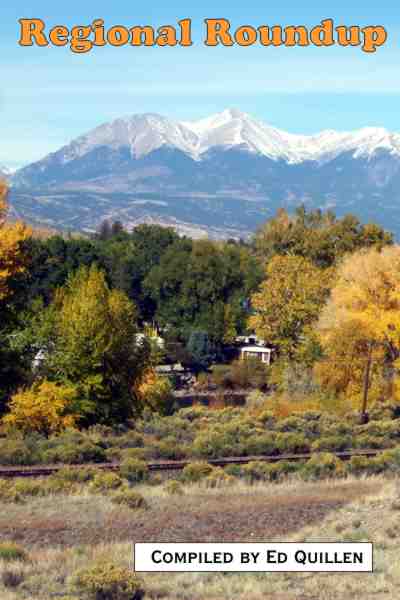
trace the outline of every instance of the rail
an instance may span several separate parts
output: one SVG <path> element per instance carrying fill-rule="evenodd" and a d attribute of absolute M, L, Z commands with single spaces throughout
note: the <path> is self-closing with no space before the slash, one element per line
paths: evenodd
<path fill-rule="evenodd" d="M 71 465 L 61 464 L 44 466 L 10 467 L 0 467 L 0 478 L 33 477 L 45 477 L 55 474 L 61 469 L 67 467 L 75 469 L 90 468 L 102 471 L 118 471 L 122 463 L 86 463 L 78 465 Z M 313 452 L 314 453 L 296 454 L 269 455 L 238 457 L 229 457 L 206 460 L 210 465 L 224 467 L 231 465 L 242 465 L 254 461 L 274 463 L 284 461 L 294 462 L 299 461 L 306 461 L 319 453 Z M 198 459 L 193 458 L 187 460 L 163 461 L 149 462 L 147 465 L 150 471 L 177 471 L 181 470 L 190 463 Z M 383 450 L 369 449 L 363 450 L 335 452 L 334 455 L 342 460 L 349 460 L 353 457 L 374 457 L 383 452 Z"/>

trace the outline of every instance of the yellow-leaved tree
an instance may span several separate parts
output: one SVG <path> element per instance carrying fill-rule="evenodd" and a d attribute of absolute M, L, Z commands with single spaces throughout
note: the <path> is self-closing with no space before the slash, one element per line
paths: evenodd
<path fill-rule="evenodd" d="M 400 366 L 400 246 L 390 246 L 381 250 L 373 249 L 358 252 L 347 257 L 339 267 L 336 282 L 331 292 L 330 298 L 323 310 L 317 328 L 325 357 L 316 365 L 316 373 L 321 383 L 339 395 L 343 395 L 365 412 L 368 392 L 370 401 L 399 395 L 397 389 L 399 381 L 397 370 Z"/>
<path fill-rule="evenodd" d="M 8 209 L 7 196 L 8 190 L 7 185 L 4 181 L 0 181 L 0 301 L 5 299 L 10 294 L 9 282 L 10 278 L 19 273 L 23 272 L 26 267 L 27 259 L 22 247 L 23 242 L 31 235 L 30 229 L 20 221 L 14 224 L 8 224 L 6 220 Z"/>
<path fill-rule="evenodd" d="M 115 420 L 122 421 L 136 413 L 139 408 L 135 392 L 135 383 L 140 380 L 143 372 L 147 367 L 149 350 L 146 344 L 139 344 L 137 337 L 137 311 L 135 306 L 123 292 L 109 288 L 104 273 L 93 264 L 90 268 L 82 267 L 70 277 L 65 286 L 58 291 L 53 305 L 55 338 L 47 357 L 47 366 L 53 379 L 73 384 L 79 389 L 82 409 L 89 422 L 101 421 L 108 422 Z"/>

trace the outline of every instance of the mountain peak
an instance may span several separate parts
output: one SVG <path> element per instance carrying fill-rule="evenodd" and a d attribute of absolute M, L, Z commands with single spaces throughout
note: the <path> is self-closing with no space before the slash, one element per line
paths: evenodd
<path fill-rule="evenodd" d="M 231 108 L 225 109 L 222 113 L 222 115 L 226 115 L 226 116 L 231 118 L 232 119 L 240 119 L 247 118 L 249 115 L 243 112 L 236 108 L 232 107 Z"/>
<path fill-rule="evenodd" d="M 220 112 L 196 121 L 180 121 L 155 113 L 134 114 L 128 117 L 116 119 L 100 126 L 74 140 L 54 154 L 57 163 L 61 166 L 84 157 L 95 150 L 106 149 L 111 153 L 122 151 L 133 159 L 139 159 L 161 148 L 171 148 L 179 151 L 196 161 L 200 161 L 207 157 L 210 150 L 219 149 L 228 150 L 234 148 L 264 157 L 274 161 L 282 161 L 292 164 L 298 164 L 308 161 L 325 164 L 341 154 L 350 153 L 355 158 L 370 158 L 383 151 L 400 157 L 400 135 L 392 133 L 381 127 L 368 127 L 352 132 L 341 132 L 326 130 L 314 135 L 294 135 L 273 127 L 234 107 L 230 107 Z M 48 163 L 48 156 L 37 164 Z"/>

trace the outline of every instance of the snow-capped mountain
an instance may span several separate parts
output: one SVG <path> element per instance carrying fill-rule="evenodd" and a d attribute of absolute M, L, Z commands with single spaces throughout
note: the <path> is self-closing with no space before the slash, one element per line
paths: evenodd
<path fill-rule="evenodd" d="M 235 109 L 230 109 L 198 121 L 178 121 L 155 114 L 134 115 L 101 125 L 39 161 L 18 170 L 12 177 L 14 195 L 19 203 L 18 209 L 32 218 L 45 214 L 51 225 L 93 228 L 102 217 L 119 218 L 131 224 L 143 214 L 152 218 L 169 219 L 213 227 L 212 218 L 225 229 L 250 230 L 280 205 L 292 207 L 302 202 L 313 206 L 332 207 L 339 213 L 349 211 L 380 221 L 387 219 L 384 211 L 398 214 L 400 232 L 400 135 L 381 128 L 366 128 L 351 132 L 323 131 L 314 135 L 295 135 L 276 128 Z M 245 202 L 245 210 L 236 211 L 232 199 Z M 35 203 L 26 199 L 33 194 L 43 199 Z M 118 193 L 123 206 L 116 205 Z M 189 209 L 189 197 L 196 207 Z M 80 200 L 70 204 L 79 194 Z"/>
<path fill-rule="evenodd" d="M 195 160 L 201 160 L 203 155 L 215 148 L 231 149 L 237 147 L 273 160 L 283 160 L 291 164 L 299 164 L 306 161 L 326 162 L 345 152 L 353 152 L 355 157 L 370 157 L 381 148 L 400 157 L 400 134 L 391 133 L 382 128 L 367 128 L 352 132 L 323 131 L 315 135 L 296 135 L 277 129 L 235 109 L 228 109 L 220 113 L 198 121 L 177 121 L 155 114 L 134 115 L 128 118 L 121 118 L 102 125 L 73 141 L 68 145 L 35 164 L 40 168 L 44 167 L 44 162 L 57 157 L 59 165 L 65 164 L 83 157 L 95 149 L 106 147 L 114 152 L 123 148 L 128 149 L 132 159 L 140 159 L 161 148 L 172 148 L 180 151 Z"/>
<path fill-rule="evenodd" d="M 365 128 L 355 132 L 344 132 L 340 133 L 332 130 L 327 130 L 315 135 L 297 135 L 288 133 L 265 124 L 235 109 L 229 109 L 221 113 L 199 121 L 183 123 L 197 135 L 199 140 L 197 148 L 199 156 L 213 147 L 231 147 L 240 146 L 274 160 L 283 160 L 293 164 L 311 160 L 321 163 L 331 159 L 344 152 L 354 151 L 356 156 L 371 156 L 378 149 L 385 148 L 400 156 L 400 134 L 392 134 L 382 128 Z"/>
<path fill-rule="evenodd" d="M 8 177 L 12 175 L 15 171 L 15 169 L 11 169 L 11 168 L 5 165 L 0 164 L 0 176 L 4 177 Z"/>

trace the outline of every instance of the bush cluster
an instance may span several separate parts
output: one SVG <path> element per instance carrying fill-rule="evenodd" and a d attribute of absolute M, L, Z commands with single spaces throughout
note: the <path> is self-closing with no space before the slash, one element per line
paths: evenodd
<path fill-rule="evenodd" d="M 86 569 L 82 569 L 75 574 L 75 584 L 80 593 L 88 600 L 141 600 L 144 595 L 143 586 L 141 580 L 136 576 L 134 572 L 126 568 L 121 567 L 113 563 L 103 562 L 99 562 Z"/>
<path fill-rule="evenodd" d="M 139 509 L 143 509 L 147 508 L 147 504 L 143 496 L 137 492 L 133 490 L 122 490 L 117 492 L 111 497 L 111 501 L 113 504 L 125 506 L 133 510 Z"/>
<path fill-rule="evenodd" d="M 212 384 L 216 386 L 228 389 L 250 389 L 248 388 L 264 389 L 267 387 L 268 367 L 260 361 L 256 359 L 251 359 L 247 360 L 237 360 L 228 365 L 214 365 L 210 379 Z"/>
<path fill-rule="evenodd" d="M 132 484 L 148 480 L 147 460 L 206 460 L 231 456 L 244 456 L 256 458 L 263 455 L 301 454 L 310 452 L 333 453 L 355 449 L 371 448 L 385 451 L 393 449 L 400 444 L 400 413 L 395 406 L 383 404 L 381 409 L 376 408 L 371 411 L 371 421 L 365 425 L 360 425 L 358 415 L 349 414 L 339 418 L 332 414 L 308 410 L 303 413 L 279 418 L 274 411 L 264 409 L 249 411 L 247 407 L 227 407 L 218 411 L 196 406 L 179 410 L 173 415 L 164 417 L 147 410 L 128 427 L 113 428 L 102 426 L 92 427 L 86 431 L 69 430 L 57 435 L 51 435 L 47 438 L 39 434 L 0 438 L 0 465 L 20 466 L 38 463 L 74 465 L 104 462 L 120 463 L 120 475 Z M 64 475 L 60 473 L 52 481 L 53 490 L 68 489 L 68 484 L 60 481 L 70 477 L 70 487 L 94 476 L 83 473 Z"/>
<path fill-rule="evenodd" d="M 28 561 L 28 555 L 24 548 L 13 542 L 4 541 L 6 542 L 0 542 L 0 559 L 6 562 L 19 561 Z"/>

